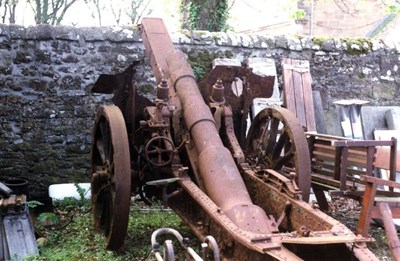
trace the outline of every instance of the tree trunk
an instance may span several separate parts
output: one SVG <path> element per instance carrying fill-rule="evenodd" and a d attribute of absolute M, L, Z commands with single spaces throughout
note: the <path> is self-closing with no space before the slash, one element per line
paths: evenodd
<path fill-rule="evenodd" d="M 9 23 L 11 24 L 15 24 L 15 19 L 16 7 L 17 1 L 12 1 L 12 2 L 9 6 L 9 14 L 10 12 Z"/>
<path fill-rule="evenodd" d="M 183 14 L 182 27 L 186 29 L 197 30 L 219 31 L 223 31 L 226 25 L 227 14 L 228 6 L 228 0 L 208 0 L 204 1 L 200 0 L 182 0 L 181 10 Z"/>

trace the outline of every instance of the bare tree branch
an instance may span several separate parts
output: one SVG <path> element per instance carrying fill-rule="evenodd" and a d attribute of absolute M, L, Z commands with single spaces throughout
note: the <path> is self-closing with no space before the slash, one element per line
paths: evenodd
<path fill-rule="evenodd" d="M 111 1 L 110 6 L 111 10 L 113 14 L 115 20 L 118 26 L 120 24 L 121 14 L 122 14 L 122 10 L 121 8 L 115 9 L 112 3 Z"/>
<path fill-rule="evenodd" d="M 107 4 L 107 1 L 99 0 L 85 0 L 85 2 L 88 6 L 90 10 L 91 9 L 93 8 L 94 10 L 92 13 L 92 17 L 97 20 L 99 26 L 102 26 L 102 16 L 103 12 L 107 9 L 106 2 Z"/>
<path fill-rule="evenodd" d="M 46 0 L 34 0 L 34 4 L 32 0 L 28 0 L 35 15 L 35 20 L 36 24 L 47 24 L 56 25 L 60 24 L 64 17 L 66 12 L 73 4 L 77 2 L 77 0 L 50 0 L 52 1 Z"/>
<path fill-rule="evenodd" d="M 152 10 L 148 9 L 149 6 L 152 0 L 131 0 L 129 7 L 129 9 L 125 12 L 126 14 L 129 18 L 132 24 L 137 24 L 141 19 L 144 14 L 148 15 L 151 14 Z"/>
<path fill-rule="evenodd" d="M 4 2 L 1 0 L 0 3 L 0 8 L 5 8 L 0 12 L 2 12 L 1 21 L 3 23 L 5 23 L 8 17 L 8 21 L 10 24 L 14 24 L 15 23 L 16 11 L 16 6 L 18 2 L 18 0 L 5 0 Z"/>

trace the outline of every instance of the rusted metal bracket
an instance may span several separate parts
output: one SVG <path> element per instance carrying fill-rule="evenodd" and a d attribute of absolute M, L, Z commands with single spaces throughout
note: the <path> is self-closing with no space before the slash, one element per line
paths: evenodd
<path fill-rule="evenodd" d="M 290 197 L 294 199 L 299 199 L 302 192 L 298 188 L 293 182 L 292 180 L 287 178 L 278 172 L 271 169 L 266 169 L 264 170 L 259 170 L 256 175 L 260 177 L 261 177 L 264 182 L 273 186 Z"/>

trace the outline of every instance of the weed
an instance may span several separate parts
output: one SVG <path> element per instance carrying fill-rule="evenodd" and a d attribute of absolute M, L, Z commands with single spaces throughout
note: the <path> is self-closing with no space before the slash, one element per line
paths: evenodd
<path fill-rule="evenodd" d="M 41 202 L 36 200 L 29 200 L 27 204 L 29 208 L 33 208 L 31 209 L 38 207 L 36 206 L 45 205 Z"/>
<path fill-rule="evenodd" d="M 45 213 L 41 213 L 37 218 L 37 220 L 41 225 L 45 226 L 49 226 L 57 224 L 61 221 L 59 219 L 54 213 L 48 212 L 43 212 Z"/>
<path fill-rule="evenodd" d="M 81 207 L 82 206 L 86 205 L 85 204 L 85 199 L 86 201 L 85 197 L 89 190 L 87 190 L 83 188 L 78 184 L 80 183 L 74 183 L 74 187 L 75 186 L 80 198 Z"/>

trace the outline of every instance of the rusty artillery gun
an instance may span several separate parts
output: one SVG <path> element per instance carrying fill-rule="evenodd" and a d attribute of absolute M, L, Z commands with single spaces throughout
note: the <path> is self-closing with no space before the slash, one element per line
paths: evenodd
<path fill-rule="evenodd" d="M 271 97 L 274 78 L 254 74 L 249 66 L 215 66 L 199 89 L 192 70 L 183 53 L 175 49 L 162 20 L 146 18 L 142 21 L 141 32 L 147 55 L 158 84 L 156 98 L 153 102 L 139 95 L 134 84 L 135 63 L 124 72 L 117 75 L 101 75 L 91 91 L 99 93 L 114 93 L 113 105 L 102 105 L 97 112 L 91 156 L 91 188 L 95 227 L 104 233 L 108 250 L 117 250 L 123 244 L 127 228 L 131 195 L 140 195 L 145 202 L 150 195 L 161 199 L 181 217 L 201 240 L 208 234 L 216 238 L 222 260 L 378 260 L 365 246 L 369 239 L 354 234 L 344 225 L 307 203 L 310 192 L 310 158 L 306 137 L 298 120 L 285 108 L 267 108 L 260 112 L 253 120 L 247 135 L 247 116 L 252 100 L 256 97 Z M 232 93 L 230 86 L 238 77 L 243 81 L 243 93 L 238 97 Z"/>

